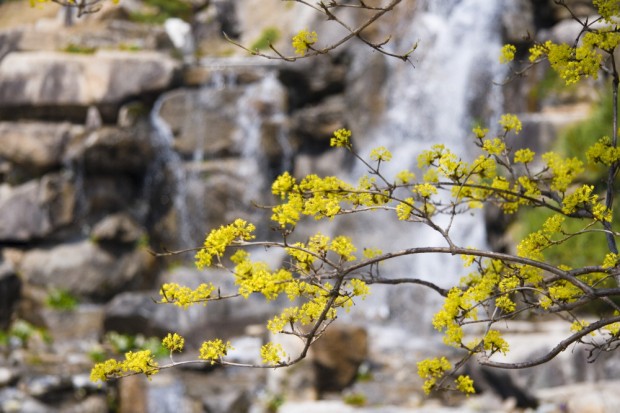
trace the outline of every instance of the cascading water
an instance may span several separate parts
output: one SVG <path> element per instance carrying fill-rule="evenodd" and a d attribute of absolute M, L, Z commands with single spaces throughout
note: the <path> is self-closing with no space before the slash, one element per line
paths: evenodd
<path fill-rule="evenodd" d="M 205 232 L 215 225 L 210 221 L 230 219 L 219 211 L 213 217 L 212 210 L 217 202 L 235 204 L 223 206 L 230 211 L 247 210 L 252 201 L 261 201 L 267 180 L 272 174 L 267 158 L 269 151 L 283 154 L 278 159 L 284 167 L 291 162 L 292 152 L 286 136 L 285 116 L 286 92 L 275 76 L 277 72 L 268 68 L 258 69 L 262 74 L 257 81 L 238 81 L 239 71 L 233 66 L 228 67 L 222 62 L 227 59 L 220 59 L 210 74 L 209 81 L 199 88 L 173 91 L 163 95 L 155 104 L 151 113 L 152 141 L 157 157 L 152 168 L 146 188 L 166 188 L 168 201 L 175 209 L 177 234 L 172 236 L 174 243 L 167 248 L 186 248 L 202 244 Z M 230 134 L 229 146 L 225 148 L 227 158 L 213 159 L 214 155 L 205 152 L 207 148 L 226 140 L 225 134 Z M 180 131 L 181 153 L 176 151 L 173 133 L 169 124 L 162 116 L 162 110 L 172 117 L 172 121 Z M 225 130 L 217 125 L 210 124 L 214 119 L 213 113 L 217 113 L 231 129 Z M 224 197 L 215 199 L 214 194 L 220 193 L 226 185 L 231 185 Z M 152 195 L 147 194 L 146 198 L 151 199 Z"/>
<path fill-rule="evenodd" d="M 186 202 L 186 188 L 184 184 L 186 180 L 186 175 L 180 155 L 173 148 L 174 137 L 173 133 L 167 122 L 160 115 L 164 100 L 162 95 L 155 103 L 150 113 L 151 135 L 151 141 L 156 156 L 146 176 L 147 181 L 144 186 L 146 193 L 144 197 L 148 202 L 150 207 L 148 213 L 153 215 L 154 211 L 153 205 L 160 205 L 165 209 L 170 205 L 174 208 L 178 227 L 177 236 L 166 241 L 176 243 L 167 248 L 178 248 L 183 246 L 192 245 L 189 236 L 189 220 Z"/>
<path fill-rule="evenodd" d="M 281 145 L 286 164 L 286 153 L 291 151 L 281 144 L 289 141 L 281 137 L 286 97 L 286 93 L 284 88 L 278 80 L 275 71 L 268 71 L 262 79 L 254 85 L 248 86 L 243 94 L 237 102 L 237 121 L 236 142 L 240 149 L 242 161 L 239 173 L 243 179 L 249 183 L 244 201 L 249 202 L 260 199 L 269 174 L 265 173 L 268 168 L 265 157 L 265 143 L 263 137 L 263 129 L 265 121 L 272 122 L 278 126 L 274 143 Z"/>
<path fill-rule="evenodd" d="M 389 61 L 388 82 L 386 86 L 386 110 L 379 124 L 362 138 L 361 153 L 366 156 L 372 147 L 385 146 L 394 154 L 393 160 L 382 167 L 384 174 L 391 176 L 403 169 L 415 170 L 419 153 L 436 143 L 444 144 L 464 159 L 471 159 L 475 153 L 470 131 L 475 119 L 488 123 L 501 107 L 501 91 L 491 83 L 502 75 L 497 59 L 501 45 L 500 24 L 501 1 L 476 0 L 429 0 L 418 2 L 418 9 L 396 44 L 395 50 L 405 50 L 419 38 L 419 46 L 414 54 L 415 68 L 394 60 Z M 371 317 L 382 316 L 395 323 L 420 331 L 421 325 L 430 330 L 430 317 L 437 309 L 439 296 L 429 290 L 421 292 L 420 287 L 391 288 L 373 288 L 371 305 L 364 306 Z M 380 248 L 385 251 L 421 246 L 447 246 L 446 241 L 437 232 L 419 224 L 408 225 L 391 216 L 374 215 L 356 224 L 355 238 L 359 240 L 372 240 L 373 244 L 362 246 Z M 436 254 L 395 260 L 382 264 L 381 273 L 387 277 L 415 277 L 430 281 L 445 287 L 457 282 L 464 273 L 461 260 L 457 257 Z M 450 228 L 450 237 L 458 246 L 483 248 L 485 244 L 485 227 L 482 212 L 463 214 L 456 217 Z M 449 223 L 450 216 L 433 218 L 444 229 Z M 366 171 L 360 168 L 354 172 L 357 177 Z"/>

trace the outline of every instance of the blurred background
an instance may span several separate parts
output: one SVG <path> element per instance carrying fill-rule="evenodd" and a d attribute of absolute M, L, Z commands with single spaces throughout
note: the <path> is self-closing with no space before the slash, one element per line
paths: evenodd
<path fill-rule="evenodd" d="M 279 173 L 333 175 L 354 181 L 365 172 L 346 152 L 328 147 L 333 131 L 342 127 L 352 129 L 355 149 L 363 155 L 376 146 L 385 145 L 395 156 L 385 170 L 388 175 L 416 166 L 418 152 L 442 142 L 466 159 L 476 155 L 470 130 L 475 124 L 494 125 L 502 112 L 518 114 L 525 126 L 512 148 L 529 147 L 538 152 L 554 149 L 572 157 L 611 129 L 609 79 L 590 80 L 569 88 L 542 64 L 505 84 L 511 69 L 498 63 L 499 50 L 504 43 L 516 44 L 522 60 L 535 39 L 572 42 L 581 28 L 552 0 L 406 0 L 366 31 L 372 40 L 391 38 L 385 49 L 401 54 L 419 42 L 410 64 L 385 56 L 354 40 L 326 55 L 292 62 L 255 57 L 226 40 L 223 34 L 250 48 L 270 53 L 270 43 L 285 55 L 293 55 L 290 38 L 301 29 L 316 30 L 323 48 L 346 33 L 307 6 L 276 0 L 123 0 L 117 5 L 105 0 L 98 12 L 78 17 L 74 9 L 51 3 L 31 6 L 29 1 L 0 0 L 0 412 L 234 412 L 466 412 L 471 411 L 614 412 L 620 409 L 618 356 L 602 355 L 595 364 L 588 364 L 583 349 L 570 349 L 542 368 L 509 373 L 469 367 L 481 393 L 468 398 L 450 394 L 423 396 L 416 365 L 422 358 L 450 352 L 432 329 L 429 319 L 441 301 L 420 287 L 373 288 L 370 298 L 339 318 L 302 364 L 286 370 L 257 370 L 198 365 L 163 372 L 149 380 L 136 376 L 98 386 L 88 379 L 93 363 L 146 347 L 166 359 L 158 340 L 170 331 L 186 336 L 188 349 L 178 359 L 193 359 L 202 341 L 218 337 L 232 341 L 231 361 L 260 363 L 259 347 L 270 339 L 264 323 L 287 303 L 251 299 L 218 302 L 185 310 L 156 303 L 160 284 L 171 281 L 193 286 L 208 281 L 232 291 L 232 280 L 226 272 L 193 268 L 193 252 L 158 258 L 148 252 L 199 247 L 208 231 L 240 216 L 257 224 L 259 238 L 274 238 L 267 213 L 252 205 L 273 203 L 269 184 Z M 297 229 L 300 239 L 318 231 L 351 235 L 359 249 L 442 244 L 440 239 L 421 228 L 404 226 L 393 217 L 379 216 L 346 218 L 327 224 L 310 222 Z M 513 252 L 516 241 L 546 219 L 541 212 L 524 213 L 509 219 L 491 208 L 460 218 L 451 233 L 458 245 Z M 522 319 L 507 331 L 515 361 L 550 349 L 568 333 L 568 326 L 551 320 Z M 447 287 L 466 275 L 458 260 L 428 256 L 389 264 L 381 270 L 388 277 L 417 276 Z M 559 251 L 551 260 L 575 266 L 604 255 L 605 240 L 592 238 Z M 370 15 L 346 7 L 338 14 L 354 28 Z M 596 13 L 590 1 L 566 1 L 581 18 Z M 276 251 L 257 250 L 253 254 L 277 267 L 284 257 Z M 586 178 L 596 183 L 602 171 L 588 170 Z M 293 354 L 299 343 L 282 341 Z"/>

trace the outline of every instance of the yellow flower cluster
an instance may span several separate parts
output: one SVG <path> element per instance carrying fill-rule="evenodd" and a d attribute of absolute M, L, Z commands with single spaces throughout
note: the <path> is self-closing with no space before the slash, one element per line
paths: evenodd
<path fill-rule="evenodd" d="M 276 344 L 269 342 L 261 347 L 261 351 L 260 352 L 263 363 L 276 366 L 276 365 L 281 364 L 282 360 L 286 358 L 286 354 L 283 349 L 281 344 Z"/>
<path fill-rule="evenodd" d="M 505 354 L 509 351 L 509 346 L 499 331 L 491 329 L 487 333 L 484 337 L 483 340 L 485 350 L 493 352 L 499 352 Z"/>
<path fill-rule="evenodd" d="M 154 358 L 150 350 L 144 350 L 135 352 L 127 352 L 125 355 L 125 360 L 119 361 L 111 359 L 101 363 L 97 363 L 91 370 L 90 379 L 94 382 L 105 381 L 114 378 L 118 378 L 128 374 L 141 373 L 149 376 L 158 373 L 158 365 Z"/>
<path fill-rule="evenodd" d="M 172 334 L 173 333 L 169 333 L 162 341 L 162 345 L 171 352 L 181 352 L 184 347 L 185 341 L 183 337 L 176 333 Z"/>
<path fill-rule="evenodd" d="M 619 254 L 611 253 L 607 253 L 602 264 L 603 268 L 615 268 L 619 263 L 620 265 L 620 256 Z"/>
<path fill-rule="evenodd" d="M 583 320 L 577 320 L 573 322 L 570 327 L 570 331 L 574 332 L 578 332 L 589 326 L 589 324 L 587 321 Z"/>
<path fill-rule="evenodd" d="M 385 148 L 385 147 L 384 148 L 383 146 L 372 149 L 369 156 L 371 160 L 379 162 L 380 161 L 388 162 L 392 159 L 392 155 L 390 151 Z"/>
<path fill-rule="evenodd" d="M 292 45 L 296 53 L 301 55 L 305 55 L 309 47 L 316 43 L 318 40 L 318 34 L 314 31 L 310 32 L 304 29 L 298 32 L 292 39 Z"/>
<path fill-rule="evenodd" d="M 417 363 L 418 371 L 418 375 L 425 380 L 423 387 L 423 389 L 426 394 L 430 394 L 439 379 L 443 377 L 452 367 L 451 363 L 444 357 L 438 358 L 427 359 Z"/>
<path fill-rule="evenodd" d="M 351 135 L 351 131 L 347 129 L 342 128 L 335 131 L 330 141 L 330 146 L 335 147 L 340 147 L 351 148 L 351 140 L 350 142 Z"/>
<path fill-rule="evenodd" d="M 189 287 L 180 285 L 176 283 L 164 283 L 160 290 L 160 294 L 163 303 L 171 303 L 186 310 L 190 305 L 201 302 L 204 306 L 211 297 L 212 299 L 212 294 L 217 288 L 210 283 L 206 283 L 200 284 L 197 288 L 193 289 Z"/>
<path fill-rule="evenodd" d="M 203 342 L 199 351 L 200 353 L 199 358 L 203 360 L 209 361 L 212 365 L 216 363 L 221 361 L 221 359 L 227 355 L 228 351 L 234 349 L 229 341 L 225 343 L 220 339 L 216 339 L 212 340 Z"/>
<path fill-rule="evenodd" d="M 487 139 L 483 140 L 482 145 L 483 150 L 491 155 L 495 155 L 497 156 L 504 155 L 507 149 L 505 143 L 502 139 L 498 138 L 494 138 L 492 139 Z"/>
<path fill-rule="evenodd" d="M 414 209 L 414 199 L 408 196 L 403 202 L 399 203 L 396 207 L 396 213 L 398 219 L 404 221 L 408 220 L 411 216 Z"/>
<path fill-rule="evenodd" d="M 254 262 L 250 260 L 250 256 L 248 252 L 244 250 L 239 250 L 230 258 L 236 265 L 234 269 L 235 284 L 239 286 L 238 291 L 244 298 L 248 298 L 252 293 L 260 293 L 264 295 L 267 300 L 274 300 L 285 291 L 287 283 L 291 282 L 293 278 L 292 274 L 288 271 L 284 269 L 279 269 L 273 273 L 265 262 Z"/>
<path fill-rule="evenodd" d="M 457 390 L 458 390 L 467 395 L 471 394 L 475 394 L 474 382 L 473 381 L 468 375 L 459 375 L 455 381 Z"/>
<path fill-rule="evenodd" d="M 593 0 L 593 4 L 597 9 L 600 15 L 608 22 L 614 22 L 614 21 L 620 13 L 620 3 L 616 0 Z"/>
<path fill-rule="evenodd" d="M 454 287 L 449 292 L 444 302 L 442 309 L 434 315 L 432 322 L 435 329 L 445 332 L 443 340 L 445 344 L 456 347 L 460 346 L 463 336 L 463 330 L 456 320 L 464 307 L 462 297 L 462 291 L 458 288 Z"/>
<path fill-rule="evenodd" d="M 522 130 L 522 124 L 520 120 L 516 115 L 512 114 L 505 114 L 500 117 L 499 123 L 503 128 L 506 132 L 513 131 L 517 134 Z"/>
<path fill-rule="evenodd" d="M 503 64 L 511 62 L 514 60 L 516 51 L 516 47 L 511 44 L 507 44 L 502 47 L 500 56 L 499 61 Z"/>
<path fill-rule="evenodd" d="M 612 217 L 612 213 L 607 209 L 605 205 L 599 202 L 599 195 L 593 194 L 594 186 L 590 185 L 583 185 L 575 190 L 574 192 L 564 198 L 562 207 L 562 211 L 566 214 L 571 214 L 580 209 L 584 209 L 590 212 L 595 219 L 602 222 L 604 221 L 611 222 Z"/>
<path fill-rule="evenodd" d="M 347 201 L 347 194 L 354 190 L 350 185 L 335 177 L 330 176 L 321 178 L 313 174 L 307 176 L 298 183 L 286 173 L 276 179 L 272 187 L 272 191 L 287 201 L 272 208 L 272 220 L 284 227 L 288 225 L 295 226 L 300 219 L 301 215 L 314 216 L 317 220 L 325 217 L 332 218 L 341 211 L 340 202 Z"/>
<path fill-rule="evenodd" d="M 241 219 L 236 219 L 233 223 L 213 230 L 209 234 L 206 238 L 202 249 L 200 249 L 196 255 L 196 264 L 197 268 L 202 269 L 212 265 L 214 257 L 221 258 L 227 248 L 236 241 L 248 241 L 254 239 L 253 232 L 256 226 Z"/>
<path fill-rule="evenodd" d="M 606 166 L 610 166 L 620 160 L 620 148 L 613 145 L 612 141 L 607 135 L 601 138 L 587 150 L 586 155 L 588 162 L 593 163 L 600 163 Z"/>
<path fill-rule="evenodd" d="M 589 32 L 584 35 L 581 45 L 577 47 L 573 47 L 567 44 L 558 44 L 548 41 L 543 44 L 537 44 L 530 48 L 530 61 L 535 62 L 546 56 L 552 68 L 557 72 L 567 85 L 576 83 L 584 77 L 590 77 L 597 78 L 603 57 L 597 50 L 597 48 L 605 49 L 618 41 L 612 33 Z"/>
<path fill-rule="evenodd" d="M 514 152 L 514 163 L 522 163 L 526 164 L 532 162 L 534 158 L 535 154 L 535 152 L 534 152 L 528 148 L 524 148 L 526 149 L 520 149 Z"/>
<path fill-rule="evenodd" d="M 398 172 L 396 176 L 396 181 L 397 183 L 406 184 L 412 183 L 415 179 L 416 178 L 415 174 L 408 170 L 403 170 L 399 172 Z"/>
<path fill-rule="evenodd" d="M 575 158 L 562 159 L 562 158 L 559 154 L 552 152 L 547 152 L 541 156 L 543 158 L 552 174 L 551 189 L 563 193 L 567 190 L 568 186 L 574 182 L 578 175 L 584 171 L 583 163 L 579 159 Z"/>

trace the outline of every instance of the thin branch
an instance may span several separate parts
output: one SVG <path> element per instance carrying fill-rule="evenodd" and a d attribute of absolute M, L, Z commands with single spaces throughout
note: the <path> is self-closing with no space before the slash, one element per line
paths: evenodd
<path fill-rule="evenodd" d="M 439 293 L 442 297 L 447 297 L 449 290 L 442 288 L 431 282 L 415 278 L 395 278 L 393 279 L 377 277 L 372 277 L 370 278 L 364 278 L 363 281 L 367 284 L 397 285 L 404 284 L 412 284 L 421 285 L 429 288 Z"/>
<path fill-rule="evenodd" d="M 485 357 L 483 357 L 478 360 L 480 364 L 492 367 L 507 369 L 525 369 L 543 364 L 553 359 L 560 353 L 567 349 L 570 345 L 577 342 L 582 338 L 599 329 L 613 323 L 620 322 L 620 316 L 616 316 L 608 319 L 600 320 L 591 324 L 563 340 L 559 343 L 550 351 L 544 355 L 535 359 L 523 362 L 508 363 L 492 361 Z"/>

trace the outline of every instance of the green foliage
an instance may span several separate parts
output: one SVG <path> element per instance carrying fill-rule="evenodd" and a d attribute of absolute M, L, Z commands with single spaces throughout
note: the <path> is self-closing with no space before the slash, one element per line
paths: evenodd
<path fill-rule="evenodd" d="M 262 32 L 260 36 L 250 47 L 250 49 L 255 50 L 264 50 L 269 49 L 269 46 L 276 43 L 280 39 L 281 35 L 280 30 L 274 27 L 266 27 Z"/>
<path fill-rule="evenodd" d="M 137 44 L 133 43 L 123 43 L 119 44 L 118 49 L 122 51 L 133 52 L 137 52 L 143 50 L 143 47 Z"/>
<path fill-rule="evenodd" d="M 145 337 L 141 334 L 135 335 L 127 335 L 114 332 L 108 332 L 104 339 L 104 343 L 107 343 L 116 354 L 121 354 L 133 351 L 149 350 L 154 357 L 158 358 L 167 356 L 169 352 L 162 344 L 160 339 L 156 337 Z"/>
<path fill-rule="evenodd" d="M 153 24 L 162 24 L 167 18 L 175 17 L 190 21 L 192 16 L 192 7 L 190 2 L 181 0 L 144 0 L 144 4 L 150 8 L 151 10 L 143 12 L 133 12 L 129 15 L 131 20 L 138 23 Z"/>
<path fill-rule="evenodd" d="M 22 319 L 18 319 L 12 323 L 8 331 L 0 331 L 0 346 L 12 346 L 16 345 L 22 347 L 27 348 L 31 340 L 36 338 L 46 343 L 51 343 L 51 337 L 45 329 L 36 326 Z"/>
<path fill-rule="evenodd" d="M 268 413 L 277 413 L 280 408 L 284 403 L 285 402 L 285 398 L 281 395 L 279 394 L 275 394 L 277 395 L 273 395 L 268 398 L 265 404 L 265 408 Z"/>
<path fill-rule="evenodd" d="M 593 109 L 589 118 L 569 128 L 561 134 L 558 140 L 559 144 L 559 150 L 568 156 L 581 156 L 603 136 L 612 136 L 613 132 L 613 97 L 610 89 L 605 88 L 606 91 Z M 605 169 L 603 165 L 595 164 L 591 164 L 587 166 L 589 173 L 588 178 L 591 183 L 597 181 L 605 174 Z"/>
<path fill-rule="evenodd" d="M 557 141 L 558 151 L 569 157 L 581 157 L 588 152 L 589 148 L 594 147 L 600 138 L 612 135 L 613 115 L 613 99 L 611 91 L 607 91 L 593 109 L 589 118 L 561 132 Z M 598 234 L 593 232 L 587 232 L 578 237 L 573 237 L 560 244 L 545 253 L 545 259 L 555 265 L 564 264 L 572 268 L 579 268 L 587 265 L 608 252 L 608 246 L 606 240 Z M 515 221 L 517 226 L 517 238 L 522 238 L 538 229 L 552 214 L 549 210 L 541 208 L 521 210 L 518 217 Z M 601 187 L 606 177 L 607 168 L 602 163 L 586 162 L 585 167 L 585 172 L 580 178 L 587 182 Z M 575 233 L 581 229 L 580 221 L 570 220 L 565 223 L 565 230 L 569 233 Z M 620 209 L 616 208 L 613 212 L 613 222 L 620 220 Z"/>
<path fill-rule="evenodd" d="M 350 393 L 346 395 L 345 395 L 343 399 L 344 403 L 351 406 L 358 407 L 362 407 L 366 405 L 368 401 L 367 402 L 367 397 L 365 394 L 361 393 Z"/>
<path fill-rule="evenodd" d="M 61 311 L 70 311 L 75 309 L 78 305 L 78 301 L 76 297 L 72 295 L 69 291 L 61 289 L 53 289 L 48 292 L 48 296 L 46 297 L 45 304 L 50 308 Z"/>
<path fill-rule="evenodd" d="M 71 43 L 66 46 L 66 47 L 62 49 L 63 52 L 75 54 L 84 54 L 88 55 L 96 53 L 97 49 L 96 47 L 92 47 Z"/>

